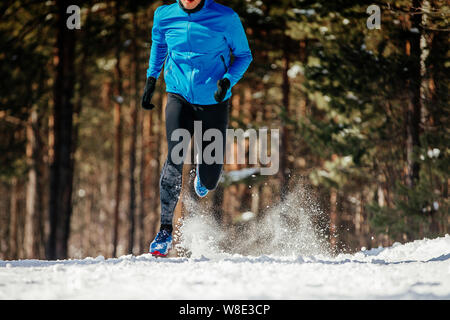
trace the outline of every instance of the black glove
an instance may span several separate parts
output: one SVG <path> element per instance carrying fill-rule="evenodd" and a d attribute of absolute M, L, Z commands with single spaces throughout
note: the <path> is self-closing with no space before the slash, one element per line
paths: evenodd
<path fill-rule="evenodd" d="M 229 79 L 225 78 L 223 79 L 222 79 L 217 82 L 217 86 L 218 88 L 214 95 L 215 100 L 219 103 L 222 102 L 225 97 L 227 92 L 231 85 Z"/>
<path fill-rule="evenodd" d="M 152 110 L 156 106 L 150 102 L 153 96 L 155 89 L 156 78 L 152 77 L 148 77 L 150 78 L 147 78 L 141 104 L 144 109 L 148 110 Z"/>

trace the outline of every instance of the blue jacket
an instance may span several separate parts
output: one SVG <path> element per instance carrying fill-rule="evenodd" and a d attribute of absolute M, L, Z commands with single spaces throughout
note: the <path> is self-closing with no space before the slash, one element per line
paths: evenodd
<path fill-rule="evenodd" d="M 166 91 L 179 94 L 192 104 L 205 105 L 217 104 L 214 94 L 217 89 L 217 81 L 223 78 L 229 78 L 231 85 L 224 99 L 231 98 L 231 89 L 241 78 L 247 69 L 252 59 L 251 53 L 243 26 L 238 15 L 230 8 L 219 4 L 212 0 L 205 0 L 203 8 L 196 12 L 188 14 L 182 9 L 178 3 L 158 7 L 155 12 L 152 33 L 152 46 L 147 77 L 153 76 L 158 79 L 164 63 L 164 76 L 166 84 Z M 233 62 L 230 66 L 231 52 L 234 58 Z"/>

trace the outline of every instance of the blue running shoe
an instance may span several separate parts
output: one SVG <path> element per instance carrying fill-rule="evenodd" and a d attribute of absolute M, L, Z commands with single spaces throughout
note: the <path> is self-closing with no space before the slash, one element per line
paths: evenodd
<path fill-rule="evenodd" d="M 166 230 L 161 230 L 156 236 L 152 243 L 150 245 L 150 253 L 154 256 L 160 256 L 164 257 L 167 256 L 172 246 L 172 235 Z"/>
<path fill-rule="evenodd" d="M 202 184 L 199 178 L 198 169 L 198 167 L 196 171 L 196 176 L 194 180 L 194 188 L 197 195 L 202 198 L 206 196 L 208 194 L 209 190 L 204 186 Z"/>

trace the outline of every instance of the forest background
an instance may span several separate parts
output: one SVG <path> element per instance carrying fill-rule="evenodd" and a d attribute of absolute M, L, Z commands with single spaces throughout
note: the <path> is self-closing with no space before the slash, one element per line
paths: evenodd
<path fill-rule="evenodd" d="M 229 128 L 272 128 L 280 130 L 280 171 L 276 176 L 237 174 L 249 165 L 225 165 L 224 182 L 204 202 L 222 228 L 241 230 L 249 220 L 262 219 L 269 208 L 282 203 L 290 193 L 313 202 L 319 213 L 314 222 L 334 252 L 346 252 L 447 234 L 449 223 L 449 74 L 449 24 L 450 6 L 448 1 L 429 0 L 389 1 L 232 0 L 218 2 L 233 8 L 240 16 L 248 37 L 254 60 L 244 77 L 233 89 Z M 174 1 L 13 1 L 3 0 L 0 8 L 0 259 L 60 259 L 102 255 L 106 257 L 145 253 L 159 226 L 159 174 L 166 156 L 164 113 L 166 94 L 162 76 L 158 81 L 154 102 L 158 107 L 151 111 L 141 109 L 140 104 L 150 52 L 153 15 L 157 7 Z M 80 29 L 66 27 L 71 4 L 80 7 Z M 192 193 L 190 167 L 185 165 L 183 194 Z M 181 200 L 176 210 L 176 219 L 190 213 Z M 366 10 L 372 5 L 379 9 L 379 27 L 372 28 L 377 11 Z"/>

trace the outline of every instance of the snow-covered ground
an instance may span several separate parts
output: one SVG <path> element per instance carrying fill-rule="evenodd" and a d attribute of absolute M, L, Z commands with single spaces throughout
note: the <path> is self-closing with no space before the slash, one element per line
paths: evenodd
<path fill-rule="evenodd" d="M 18 261 L 0 261 L 0 299 L 450 299 L 450 235 L 441 238 L 420 240 L 405 244 L 396 244 L 392 247 L 374 249 L 351 254 L 343 254 L 333 257 L 321 254 L 277 257 L 269 255 L 251 256 L 224 253 L 190 258 L 155 258 L 147 254 L 139 256 L 124 256 L 116 259 L 90 258 L 81 260 L 47 261 L 28 260 Z"/>

